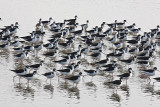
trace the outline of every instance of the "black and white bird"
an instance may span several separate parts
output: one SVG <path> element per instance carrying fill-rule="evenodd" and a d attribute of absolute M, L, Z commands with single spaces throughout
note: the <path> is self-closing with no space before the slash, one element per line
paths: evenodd
<path fill-rule="evenodd" d="M 53 20 L 51 16 L 49 19 L 49 21 L 42 21 L 42 19 L 39 19 L 39 22 L 43 24 L 43 26 L 46 26 L 50 24 L 51 20 Z"/>
<path fill-rule="evenodd" d="M 85 70 L 83 71 L 87 73 L 87 75 L 92 76 L 93 79 L 93 76 L 97 75 L 99 71 L 99 67 L 97 67 L 96 70 Z M 92 82 L 92 79 L 91 80 Z"/>
<path fill-rule="evenodd" d="M 64 78 L 73 82 L 73 84 L 76 83 L 76 87 L 81 78 L 80 77 L 82 76 L 82 72 L 81 72 L 77 75 L 72 76 Z"/>
<path fill-rule="evenodd" d="M 119 85 L 121 85 L 122 79 L 122 78 L 121 76 L 119 80 L 116 80 L 108 82 L 108 83 L 113 85 L 116 86 L 116 92 Z"/>
<path fill-rule="evenodd" d="M 19 53 L 23 52 L 24 45 L 20 46 L 22 47 L 17 48 L 13 48 L 14 52 Z"/>
<path fill-rule="evenodd" d="M 35 45 L 34 48 L 36 52 L 36 56 L 38 54 L 38 50 L 39 51 L 42 49 L 43 43 L 42 41 L 39 45 Z"/>
<path fill-rule="evenodd" d="M 124 73 L 120 75 L 116 75 L 123 78 L 121 79 L 126 79 L 126 85 L 127 83 L 128 78 L 129 79 L 132 69 L 133 68 L 129 68 L 127 73 Z"/>
<path fill-rule="evenodd" d="M 42 54 L 45 56 L 44 60 L 48 57 L 49 58 L 53 58 L 57 55 L 58 51 L 59 50 L 55 50 L 55 52 L 49 52 Z"/>
<path fill-rule="evenodd" d="M 101 60 L 97 62 L 95 62 L 95 64 L 102 65 L 106 64 L 109 60 L 107 55 L 106 58 L 106 59 Z"/>
<path fill-rule="evenodd" d="M 62 76 L 65 76 L 70 74 L 73 73 L 74 67 L 69 68 L 65 69 L 56 70 L 60 72 Z"/>
<path fill-rule="evenodd" d="M 33 44 L 27 46 L 26 47 L 25 45 L 24 50 L 29 51 L 33 51 L 34 49 L 34 48 Z"/>
<path fill-rule="evenodd" d="M 156 69 L 157 71 L 157 67 L 152 68 L 154 69 L 148 69 L 140 70 L 147 75 L 149 80 L 151 81 L 150 76 L 154 76 L 155 74 Z"/>
<path fill-rule="evenodd" d="M 52 72 L 48 72 L 41 75 L 44 75 L 46 77 L 47 77 L 46 83 L 48 79 L 50 79 L 50 83 L 51 85 L 51 80 L 55 75 L 56 69 L 52 69 L 54 70 Z"/>
<path fill-rule="evenodd" d="M 112 80 L 113 78 L 113 74 L 116 70 L 117 72 L 117 64 L 113 64 L 113 65 L 108 67 L 105 69 L 103 69 L 103 71 L 109 73 L 109 75 L 112 74 Z"/>
<path fill-rule="evenodd" d="M 29 51 L 22 51 L 24 52 L 14 55 L 14 56 L 17 60 L 21 60 L 21 64 L 22 62 L 22 60 L 27 56 L 28 52 Z"/>
<path fill-rule="evenodd" d="M 30 73 L 23 75 L 20 76 L 26 79 L 27 79 L 27 83 L 29 88 L 29 81 L 33 79 L 34 75 L 38 72 L 37 71 L 33 71 L 33 73 Z"/>
<path fill-rule="evenodd" d="M 34 64 L 29 66 L 30 68 L 36 70 L 37 71 L 40 67 L 40 65 L 41 67 L 44 62 L 43 59 L 42 62 L 41 60 L 39 64 Z"/>
<path fill-rule="evenodd" d="M 9 44 L 9 42 L 8 42 L 5 44 L 0 45 L 0 50 L 3 50 L 8 48 Z"/>
<path fill-rule="evenodd" d="M 160 77 L 155 77 L 157 78 L 152 78 L 158 82 L 160 82 Z"/>
<path fill-rule="evenodd" d="M 68 58 L 65 58 L 60 60 L 54 61 L 52 62 L 58 63 L 62 65 L 62 68 L 65 64 L 66 66 L 70 61 L 70 55 L 69 53 Z"/>
<path fill-rule="evenodd" d="M 17 76 L 25 75 L 26 74 L 29 67 L 30 66 L 27 66 L 23 69 L 10 70 L 12 71 L 17 74 L 13 77 L 13 82 L 14 80 L 14 78 Z"/>

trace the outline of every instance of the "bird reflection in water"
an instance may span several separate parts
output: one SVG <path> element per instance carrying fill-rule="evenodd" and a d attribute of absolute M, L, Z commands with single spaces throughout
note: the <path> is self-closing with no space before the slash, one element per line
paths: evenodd
<path fill-rule="evenodd" d="M 154 92 L 154 88 L 153 85 L 148 84 L 144 84 L 146 85 L 142 86 L 144 94 L 145 93 L 151 93 L 153 96 Z"/>
<path fill-rule="evenodd" d="M 85 83 L 85 84 L 87 87 L 87 89 L 90 89 L 96 91 L 97 89 L 97 87 L 92 81 L 90 82 Z"/>
<path fill-rule="evenodd" d="M 130 95 L 130 90 L 128 85 L 124 85 L 120 86 L 121 90 L 126 92 L 126 99 L 127 97 L 127 100 Z"/>
<path fill-rule="evenodd" d="M 78 87 L 71 87 L 67 89 L 70 99 L 72 97 L 77 97 L 75 98 L 80 99 L 80 89 L 79 91 Z"/>
<path fill-rule="evenodd" d="M 50 94 L 52 99 L 53 95 L 54 89 L 54 86 L 51 84 L 48 84 L 43 86 L 44 91 Z"/>
<path fill-rule="evenodd" d="M 35 90 L 34 89 L 30 87 L 26 87 L 24 84 L 20 83 L 16 83 L 15 82 L 14 87 L 16 91 L 16 92 L 20 93 L 20 96 L 21 94 L 24 98 L 25 99 L 29 98 L 34 99 L 35 94 L 34 96 Z"/>
<path fill-rule="evenodd" d="M 78 99 L 80 99 L 80 91 L 78 87 L 75 87 L 71 85 L 67 82 L 61 82 L 60 84 L 59 82 L 59 87 L 57 87 L 61 89 L 59 90 L 66 90 L 67 91 L 70 98 L 73 97 L 73 98 L 76 97 Z"/>
<path fill-rule="evenodd" d="M 121 100 L 121 96 L 118 94 L 113 92 L 110 98 L 111 99 L 114 101 L 120 102 Z"/>

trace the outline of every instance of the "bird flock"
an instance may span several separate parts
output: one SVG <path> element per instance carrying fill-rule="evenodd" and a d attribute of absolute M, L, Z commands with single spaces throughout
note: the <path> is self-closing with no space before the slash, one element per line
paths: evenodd
<path fill-rule="evenodd" d="M 20 26 L 18 22 L 14 24 L 0 28 L 0 48 L 1 52 L 8 50 L 11 51 L 15 62 L 15 66 L 20 66 L 17 68 L 9 70 L 15 73 L 13 80 L 14 81 L 15 77 L 19 76 L 19 83 L 21 78 L 27 79 L 29 87 L 29 81 L 33 79 L 34 75 L 39 74 L 37 75 L 44 76 L 50 80 L 50 84 L 52 83 L 51 79 L 57 75 L 59 79 L 68 80 L 74 83 L 78 84 L 81 79 L 81 77 L 90 76 L 92 82 L 94 77 L 94 76 L 102 74 L 107 78 L 111 78 L 107 83 L 115 85 L 120 85 L 123 79 L 125 79 L 127 85 L 127 81 L 133 72 L 139 72 L 134 70 L 132 67 L 132 63 L 136 65 L 143 77 L 148 78 L 148 84 L 153 79 L 160 81 L 160 77 L 154 78 L 150 78 L 152 75 L 153 77 L 158 70 L 157 67 L 152 65 L 151 63 L 154 59 L 159 47 L 159 41 L 160 37 L 159 24 L 156 28 L 152 29 L 148 32 L 142 32 L 141 28 L 138 28 L 135 23 L 128 25 L 129 23 L 125 20 L 122 22 L 118 22 L 116 19 L 115 22 L 111 23 L 102 22 L 101 26 L 96 26 L 92 28 L 89 25 L 89 20 L 87 20 L 85 24 L 79 24 L 76 16 L 72 19 L 66 19 L 60 23 L 54 21 L 51 16 L 46 22 L 39 18 L 38 22 L 35 26 L 35 31 L 33 31 L 27 36 L 16 36 Z M 52 67 L 51 71 L 44 72 L 40 72 L 41 67 L 42 65 L 46 66 L 48 64 Z M 32 60 L 34 58 L 40 58 L 39 63 L 29 63 L 25 60 L 29 59 Z M 115 76 L 120 78 L 118 80 L 114 80 Z M 113 74 L 118 71 L 118 76 Z M 122 69 L 119 68 L 121 65 Z"/>

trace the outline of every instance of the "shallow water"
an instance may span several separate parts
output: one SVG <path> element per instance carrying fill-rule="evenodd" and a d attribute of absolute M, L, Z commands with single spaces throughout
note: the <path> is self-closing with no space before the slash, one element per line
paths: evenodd
<path fill-rule="evenodd" d="M 0 77 L 0 105 L 3 105 L 3 107 L 17 107 L 21 106 L 26 107 L 45 106 L 50 107 L 52 106 L 61 107 L 65 106 L 70 107 L 79 107 L 90 106 L 95 107 L 99 106 L 103 107 L 106 106 L 125 107 L 138 106 L 142 105 L 146 107 L 151 107 L 149 106 L 157 107 L 160 103 L 159 101 L 160 97 L 160 83 L 155 83 L 154 87 L 152 86 L 153 80 L 151 81 L 151 85 L 147 83 L 146 79 L 140 78 L 140 74 L 138 68 L 136 64 L 131 65 L 134 71 L 132 77 L 128 81 L 128 85 L 126 85 L 124 80 L 121 85 L 118 89 L 116 94 L 112 91 L 116 91 L 112 87 L 105 83 L 110 80 L 103 75 L 98 75 L 94 77 L 92 82 L 90 82 L 91 78 L 87 76 L 82 79 L 76 88 L 73 87 L 72 83 L 68 82 L 66 83 L 61 77 L 59 82 L 57 76 L 53 78 L 51 86 L 49 83 L 49 79 L 46 84 L 46 78 L 40 75 L 36 75 L 35 79 L 30 83 L 30 87 L 27 89 L 26 80 L 22 78 L 20 85 L 17 77 L 13 83 L 13 76 L 16 75 L 9 70 L 11 69 L 15 69 L 14 60 L 12 52 L 8 50 L 4 52 L 0 52 L 0 70 L 1 68 Z M 158 0 L 104 0 L 41 0 L 0 0 L 0 8 L 1 17 L 3 21 L 0 23 L 0 27 L 3 27 L 5 25 L 9 25 L 18 21 L 20 25 L 20 29 L 17 34 L 19 36 L 26 36 L 30 32 L 35 29 L 35 25 L 38 21 L 40 17 L 45 20 L 52 16 L 56 22 L 61 22 L 65 19 L 71 18 L 78 14 L 78 23 L 85 23 L 87 19 L 90 21 L 89 26 L 91 28 L 97 25 L 99 26 L 103 21 L 110 23 L 114 22 L 114 20 L 123 21 L 125 18 L 128 22 L 128 24 L 136 23 L 136 26 L 142 28 L 142 33 L 156 27 L 159 23 L 160 1 Z M 48 59 L 38 72 L 40 74 L 53 70 L 51 69 L 55 67 L 59 69 L 59 65 L 50 64 Z M 26 64 L 34 63 L 38 63 L 43 57 L 36 58 L 30 54 L 30 59 L 25 61 Z M 158 50 L 153 61 L 154 62 L 152 66 L 156 66 L 160 69 L 159 65 L 160 55 Z M 87 69 L 88 65 L 84 62 L 80 69 L 80 70 Z M 151 78 L 156 77 L 160 75 L 160 72 L 156 72 L 156 75 Z M 121 69 L 113 75 L 121 74 Z M 120 66 L 119 68 L 123 68 L 124 71 L 127 67 Z M 116 75 L 114 79 L 117 79 Z"/>

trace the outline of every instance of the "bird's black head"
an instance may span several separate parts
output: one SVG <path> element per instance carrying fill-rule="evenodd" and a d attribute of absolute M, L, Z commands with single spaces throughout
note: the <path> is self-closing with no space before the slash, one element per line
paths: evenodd
<path fill-rule="evenodd" d="M 26 68 L 29 68 L 29 66 L 26 66 Z"/>
<path fill-rule="evenodd" d="M 154 70 L 157 70 L 157 67 L 154 67 Z"/>
<path fill-rule="evenodd" d="M 82 72 L 80 72 L 79 75 L 82 75 Z"/>
<path fill-rule="evenodd" d="M 38 71 L 33 71 L 33 74 L 36 74 L 37 72 Z"/>
<path fill-rule="evenodd" d="M 42 61 L 40 61 L 41 66 L 44 62 L 43 59 Z"/>
<path fill-rule="evenodd" d="M 120 77 L 120 82 L 123 78 L 124 77 Z"/>
<path fill-rule="evenodd" d="M 24 52 L 26 55 L 27 56 L 28 55 L 28 51 L 27 50 Z"/>
<path fill-rule="evenodd" d="M 78 64 L 82 63 L 80 62 L 80 61 L 76 63 Z"/>
<path fill-rule="evenodd" d="M 56 69 L 54 67 L 53 72 L 56 72 Z"/>
<path fill-rule="evenodd" d="M 132 68 L 129 68 L 128 70 L 130 74 L 131 72 Z"/>

